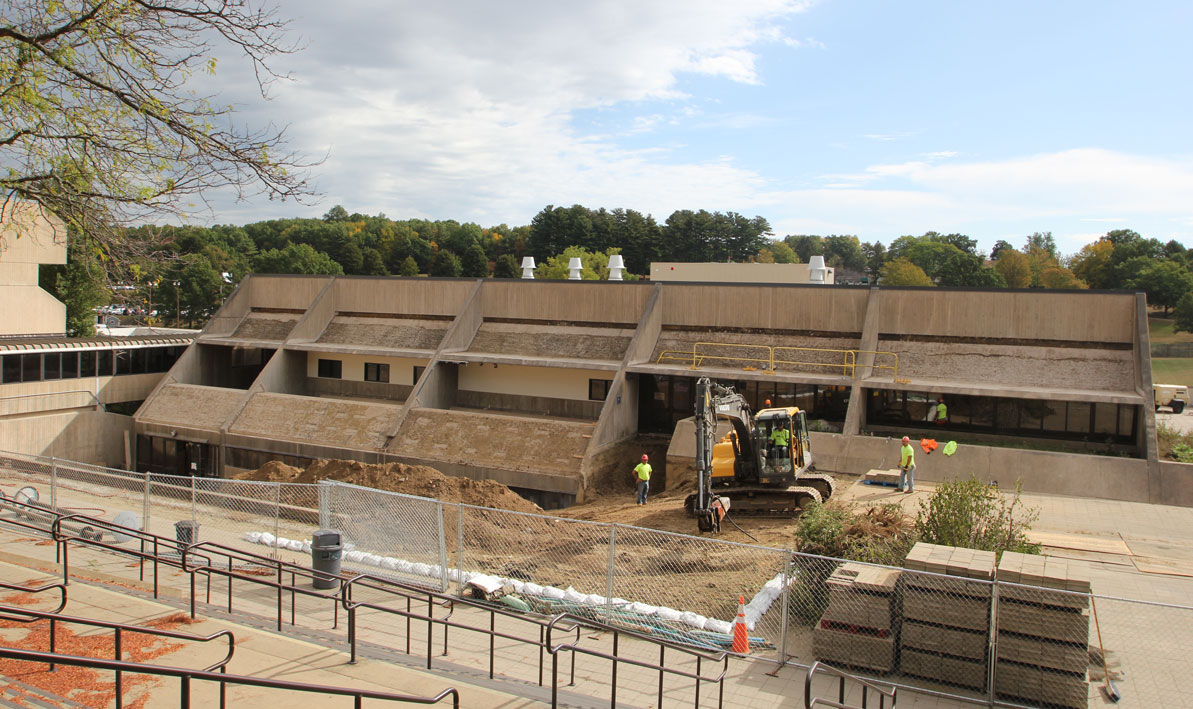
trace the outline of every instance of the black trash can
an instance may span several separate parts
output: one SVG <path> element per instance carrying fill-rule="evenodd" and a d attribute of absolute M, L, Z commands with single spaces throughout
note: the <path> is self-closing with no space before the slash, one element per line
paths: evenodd
<path fill-rule="evenodd" d="M 175 523 L 176 535 L 176 539 L 180 547 L 197 543 L 198 539 L 199 523 L 189 520 L 184 520 Z"/>
<path fill-rule="evenodd" d="M 312 558 L 312 567 L 314 571 L 334 575 L 339 575 L 341 567 L 342 547 L 341 533 L 337 530 L 321 529 L 313 533 L 311 546 Z M 317 573 L 313 581 L 313 588 L 318 589 L 332 589 L 338 587 L 339 581 L 335 578 L 327 578 Z"/>

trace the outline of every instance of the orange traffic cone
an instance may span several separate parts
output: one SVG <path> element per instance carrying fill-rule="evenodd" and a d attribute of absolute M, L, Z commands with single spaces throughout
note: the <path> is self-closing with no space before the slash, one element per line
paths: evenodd
<path fill-rule="evenodd" d="M 744 596 L 739 596 L 739 606 L 738 613 L 733 628 L 733 633 L 732 652 L 740 654 L 749 654 L 749 643 L 745 615 Z"/>

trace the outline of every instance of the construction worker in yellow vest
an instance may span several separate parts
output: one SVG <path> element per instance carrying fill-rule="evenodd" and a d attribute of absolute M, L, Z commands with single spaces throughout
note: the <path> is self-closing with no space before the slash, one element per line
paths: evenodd
<path fill-rule="evenodd" d="M 947 424 L 948 420 L 948 415 L 947 408 L 942 397 L 940 397 L 937 404 L 935 422 L 937 426 Z"/>
<path fill-rule="evenodd" d="M 914 473 L 915 469 L 914 450 L 911 444 L 908 436 L 903 436 L 902 443 L 900 461 L 899 491 L 903 493 L 910 493 L 914 491 Z"/>
<path fill-rule="evenodd" d="M 649 461 L 648 455 L 643 454 L 640 462 L 634 469 L 637 482 L 637 504 L 642 505 L 646 505 L 649 486 L 649 482 L 652 471 Z"/>
<path fill-rule="evenodd" d="M 778 457 L 790 457 L 786 454 L 786 450 L 790 442 L 790 431 L 781 425 L 775 427 L 770 436 L 769 441 L 771 445 L 769 457 L 773 458 Z"/>

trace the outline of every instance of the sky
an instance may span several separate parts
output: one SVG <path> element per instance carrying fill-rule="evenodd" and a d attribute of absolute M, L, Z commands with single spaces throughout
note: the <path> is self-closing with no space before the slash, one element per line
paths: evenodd
<path fill-rule="evenodd" d="M 270 87 L 270 102 L 254 100 L 254 87 L 234 62 L 220 62 L 221 97 L 237 107 L 239 123 L 285 126 L 291 147 L 322 162 L 311 173 L 320 198 L 309 204 L 214 198 L 207 222 L 237 224 L 283 217 L 318 217 L 338 203 L 350 212 L 514 226 L 527 224 L 547 205 L 636 209 L 662 222 L 677 208 L 765 216 L 776 234 L 853 234 L 866 243 L 933 231 L 969 234 L 987 252 L 1000 238 L 1020 247 L 1032 232 L 1051 231 L 1063 253 L 1073 253 L 1111 229 L 1133 229 L 1146 236 L 1193 245 L 1193 3 L 1007 0 L 999 3 L 856 0 L 678 0 L 453 2 L 288 0 L 278 5 L 304 49 L 276 62 L 291 78 Z"/>

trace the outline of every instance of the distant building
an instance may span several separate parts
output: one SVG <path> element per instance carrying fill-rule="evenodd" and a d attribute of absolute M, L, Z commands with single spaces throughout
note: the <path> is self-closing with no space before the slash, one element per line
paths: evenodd
<path fill-rule="evenodd" d="M 835 283 L 834 269 L 824 267 L 822 260 L 819 265 L 823 278 L 818 280 L 814 278 L 817 270 L 816 264 L 742 263 L 713 263 L 655 262 L 651 264 L 650 281 L 679 282 L 781 284 L 800 284 L 819 283 L 830 286 Z"/>
<path fill-rule="evenodd" d="M 13 201 L 0 208 L 0 304 L 0 336 L 61 336 L 65 334 L 66 306 L 40 287 L 38 277 L 40 264 L 65 264 L 67 260 L 67 230 L 62 220 L 29 203 Z"/>

